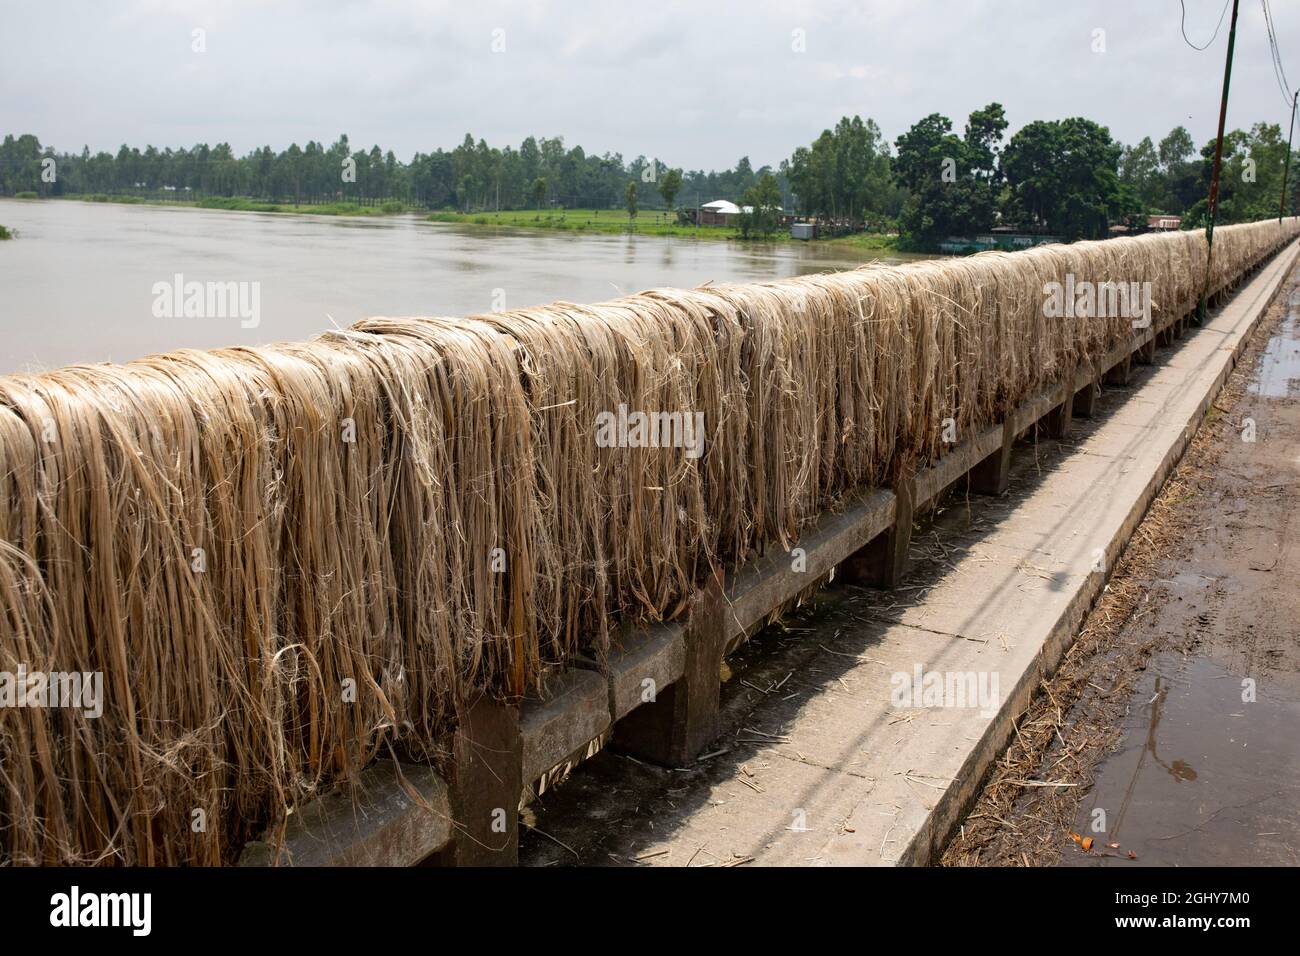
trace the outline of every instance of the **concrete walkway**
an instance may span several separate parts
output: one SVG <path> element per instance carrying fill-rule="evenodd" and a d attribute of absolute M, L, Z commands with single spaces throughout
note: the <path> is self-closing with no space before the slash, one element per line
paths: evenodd
<path fill-rule="evenodd" d="M 603 753 L 542 801 L 521 855 L 525 863 L 583 863 L 834 865 L 930 863 L 1038 684 L 1040 673 L 1060 659 L 1127 541 L 1233 366 L 1234 357 L 1297 256 L 1293 245 L 1260 271 L 1207 325 L 1158 355 L 1157 365 L 1137 379 L 1136 388 L 1109 391 L 1098 404 L 1098 420 L 1079 424 L 1074 441 L 1039 454 L 1054 459 L 1047 468 L 1037 468 L 1034 448 L 1019 449 L 1012 497 L 982 505 L 962 535 L 913 538 L 941 574 L 919 572 L 898 591 L 882 597 L 847 588 L 829 588 L 816 615 L 741 651 L 724 696 L 726 736 L 694 770 L 666 772 Z M 916 673 L 965 676 L 992 700 L 905 700 L 898 695 Z"/>

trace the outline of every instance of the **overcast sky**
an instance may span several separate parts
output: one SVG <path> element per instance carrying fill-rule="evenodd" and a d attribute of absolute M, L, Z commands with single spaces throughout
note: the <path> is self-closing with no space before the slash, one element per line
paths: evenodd
<path fill-rule="evenodd" d="M 1178 0 L 906 0 L 724 3 L 597 0 L 313 2 L 177 2 L 162 0 L 4 2 L 0 31 L 0 133 L 31 132 L 61 150 L 228 141 L 237 152 L 316 139 L 327 145 L 345 131 L 355 148 L 377 143 L 407 161 L 413 152 L 455 146 L 467 131 L 493 145 L 518 144 L 527 134 L 555 136 L 598 153 L 643 154 L 686 169 L 731 167 L 741 154 L 773 166 L 846 113 L 875 118 L 890 141 L 925 114 L 941 111 L 960 130 L 969 111 L 994 100 L 1004 104 L 1013 131 L 1031 120 L 1083 115 L 1102 123 L 1125 144 L 1186 124 L 1198 145 L 1215 134 L 1228 24 L 1207 52 L 1192 51 L 1180 36 Z M 1289 115 L 1272 69 L 1260 0 L 1242 0 L 1228 128 L 1262 120 L 1285 124 Z M 1293 84 L 1300 83 L 1300 8 L 1291 0 L 1272 0 L 1281 53 Z M 1186 0 L 1188 37 L 1200 46 L 1210 40 L 1224 0 Z M 193 52 L 195 28 L 205 30 L 206 52 Z"/>

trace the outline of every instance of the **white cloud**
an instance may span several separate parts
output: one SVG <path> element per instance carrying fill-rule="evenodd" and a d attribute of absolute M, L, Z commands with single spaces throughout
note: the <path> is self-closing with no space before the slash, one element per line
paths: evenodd
<path fill-rule="evenodd" d="M 457 144 L 467 131 L 496 145 L 517 144 L 525 135 L 560 135 L 590 151 L 653 155 L 688 168 L 723 167 L 747 153 L 755 165 L 775 164 L 848 112 L 874 118 L 890 140 L 931 111 L 945 113 L 959 129 L 970 111 L 995 100 L 1005 105 L 1013 129 L 1033 119 L 1085 114 L 1127 143 L 1186 124 L 1199 145 L 1212 136 L 1217 118 L 1226 25 L 1211 50 L 1195 53 L 1181 39 L 1177 4 L 1107 0 L 1066 4 L 1021 0 L 954 4 L 951 0 L 612 4 L 596 0 L 334 3 L 181 2 L 141 0 L 125 5 L 50 0 L 8 9 L 0 45 L 0 132 L 32 132 L 60 149 L 115 149 L 122 143 L 176 146 L 227 140 L 237 151 L 348 134 L 354 143 L 392 148 L 400 155 Z M 1229 122 L 1235 126 L 1288 118 L 1270 66 L 1261 12 L 1253 3 L 1242 7 Z M 1300 7 L 1277 3 L 1273 14 L 1294 82 L 1300 82 Z M 1187 0 L 1188 35 L 1203 44 L 1222 8 L 1222 0 Z M 190 29 L 207 28 L 208 53 L 190 52 Z M 492 29 L 506 30 L 506 53 L 491 53 Z M 1096 28 L 1106 30 L 1106 54 L 1090 51 Z M 791 35 L 804 30 L 807 53 L 791 50 Z"/>

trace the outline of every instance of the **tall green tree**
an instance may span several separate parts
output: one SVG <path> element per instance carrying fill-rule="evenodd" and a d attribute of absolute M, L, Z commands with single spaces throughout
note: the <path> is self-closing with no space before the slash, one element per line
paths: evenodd
<path fill-rule="evenodd" d="M 1111 139 L 1108 129 L 1084 118 L 1075 117 L 1059 121 L 1034 121 L 1012 136 L 1003 156 L 1003 169 L 1010 191 L 1006 214 L 1024 226 L 1044 229 L 1068 240 L 1106 238 L 1111 219 L 1129 212 L 1117 173 L 1122 147 Z"/>
<path fill-rule="evenodd" d="M 766 171 L 742 195 L 742 210 L 737 219 L 742 238 L 762 237 L 768 239 L 780 226 L 780 218 L 782 197 L 780 187 L 774 175 Z"/>
<path fill-rule="evenodd" d="M 1149 137 L 1144 137 L 1138 144 L 1123 149 L 1119 164 L 1119 178 L 1121 183 L 1129 189 L 1144 213 L 1167 212 L 1168 184 L 1161 165 L 1158 149 Z"/>
<path fill-rule="evenodd" d="M 933 248 L 948 236 L 965 237 L 993 227 L 1002 179 L 1000 144 L 1007 125 L 1001 105 L 994 103 L 971 114 L 963 137 L 953 133 L 951 119 L 936 113 L 922 119 L 896 140 L 895 176 L 910 193 L 898 221 L 903 244 L 916 248 Z"/>
<path fill-rule="evenodd" d="M 1184 213 L 1192 207 L 1202 195 L 1200 179 L 1200 163 L 1191 137 L 1187 130 L 1180 125 L 1172 130 L 1159 142 L 1157 150 L 1164 183 L 1164 194 L 1161 212 L 1172 213 Z"/>
<path fill-rule="evenodd" d="M 624 191 L 624 203 L 630 220 L 635 220 L 638 210 L 638 193 L 636 180 L 629 180 Z"/>
<path fill-rule="evenodd" d="M 682 171 L 678 169 L 668 169 L 660 176 L 658 185 L 659 191 L 670 213 L 674 208 L 676 197 L 682 186 Z"/>
<path fill-rule="evenodd" d="M 1277 217 L 1281 200 L 1283 170 L 1287 154 L 1287 143 L 1279 124 L 1257 123 L 1249 131 L 1233 130 L 1225 134 L 1216 222 L 1246 222 Z M 1212 170 L 1215 142 L 1211 139 L 1201 150 L 1198 198 L 1188 211 L 1184 223 L 1184 227 L 1203 227 L 1208 219 L 1208 193 Z"/>
<path fill-rule="evenodd" d="M 798 147 L 782 167 L 801 210 L 808 215 L 859 222 L 871 218 L 879 219 L 897 214 L 898 191 L 891 181 L 889 149 L 874 120 L 843 117 L 833 129 L 824 130 L 810 147 Z"/>

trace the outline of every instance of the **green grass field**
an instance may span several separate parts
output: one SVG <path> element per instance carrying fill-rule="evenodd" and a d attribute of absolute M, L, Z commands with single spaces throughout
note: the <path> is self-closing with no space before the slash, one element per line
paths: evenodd
<path fill-rule="evenodd" d="M 699 227 L 678 224 L 676 214 L 660 210 L 646 210 L 639 213 L 635 220 L 630 220 L 625 210 L 572 208 L 560 210 L 515 210 L 477 213 L 435 212 L 427 216 L 428 221 L 478 225 L 616 234 L 629 233 L 689 238 L 729 239 L 738 237 L 738 230 L 727 227 Z"/>
<path fill-rule="evenodd" d="M 428 221 L 470 225 L 525 229 L 542 229 L 562 232 L 662 236 L 703 240 L 739 240 L 740 232 L 734 227 L 682 225 L 674 214 L 661 210 L 644 210 L 632 221 L 624 210 L 580 208 L 463 213 L 447 211 L 431 212 L 393 200 L 374 207 L 340 202 L 314 205 L 270 202 L 241 197 L 212 197 L 194 200 L 168 200 L 125 195 L 80 194 L 61 197 L 80 201 L 154 205 L 271 213 L 352 216 L 380 216 L 422 212 Z M 861 233 L 852 235 L 816 240 L 817 244 L 864 252 L 883 252 L 897 249 L 898 236 L 891 234 Z M 793 241 L 786 230 L 780 230 L 764 241 L 783 242 Z"/>
<path fill-rule="evenodd" d="M 848 249 L 879 252 L 884 251 L 893 251 L 898 249 L 899 236 L 895 233 L 859 233 L 820 240 L 816 242 Z"/>
<path fill-rule="evenodd" d="M 399 201 L 387 201 L 378 206 L 364 206 L 352 203 L 341 202 L 309 205 L 277 203 L 235 197 L 231 198 L 210 198 L 199 200 L 193 204 L 200 208 L 279 213 L 354 216 L 377 216 L 402 214 L 415 209 Z"/>
<path fill-rule="evenodd" d="M 377 206 L 364 206 L 353 203 L 340 202 L 317 204 L 276 203 L 242 197 L 211 197 L 194 200 L 171 200 L 122 195 L 92 194 L 79 194 L 59 197 L 78 201 L 123 204 L 136 204 L 254 212 L 351 216 L 382 216 L 417 211 L 417 207 L 412 207 L 398 201 L 390 201 Z"/>
<path fill-rule="evenodd" d="M 490 226 L 615 234 L 634 234 L 708 240 L 740 239 L 740 231 L 734 227 L 681 225 L 674 214 L 657 210 L 643 211 L 632 221 L 624 210 L 575 209 L 519 210 L 474 213 L 436 212 L 426 216 L 429 221 Z M 864 251 L 886 251 L 896 248 L 897 236 L 864 233 L 816 241 Z M 785 229 L 772 234 L 768 241 L 793 241 Z"/>

